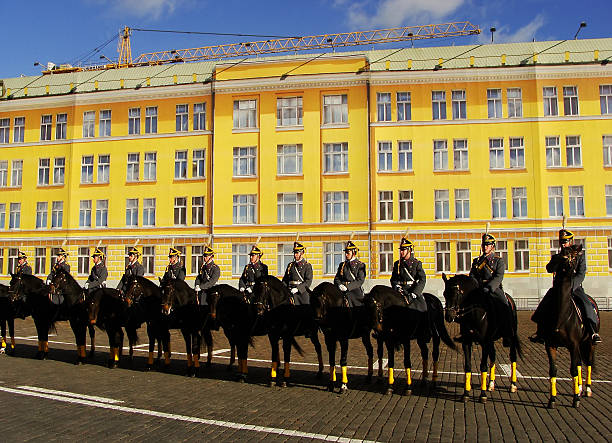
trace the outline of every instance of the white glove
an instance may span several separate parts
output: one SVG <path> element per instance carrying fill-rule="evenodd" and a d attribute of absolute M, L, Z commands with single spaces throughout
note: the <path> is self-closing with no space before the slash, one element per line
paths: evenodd
<path fill-rule="evenodd" d="M 403 293 L 403 289 L 401 285 L 396 285 L 395 288 L 397 291 L 401 293 L 402 291 Z"/>
<path fill-rule="evenodd" d="M 247 287 L 246 290 L 247 292 L 251 294 L 252 293 L 252 289 L 251 287 Z"/>
<path fill-rule="evenodd" d="M 196 287 L 194 288 L 196 292 L 200 292 L 201 290 L 202 289 L 198 286 L 194 286 Z"/>
<path fill-rule="evenodd" d="M 410 293 L 411 297 L 414 299 L 418 298 L 417 297 L 417 295 L 413 293 Z"/>
<path fill-rule="evenodd" d="M 51 280 L 49 279 L 46 280 L 46 285 L 50 285 L 51 284 Z"/>
<path fill-rule="evenodd" d="M 347 287 L 345 285 L 341 284 L 337 286 L 339 287 L 338 288 L 343 292 L 347 291 Z"/>
<path fill-rule="evenodd" d="M 84 288 L 87 289 L 88 289 L 89 285 L 89 283 L 87 280 L 84 285 Z"/>
<path fill-rule="evenodd" d="M 244 286 L 243 288 L 242 286 L 239 290 L 240 292 L 244 292 L 245 290 Z"/>
<path fill-rule="evenodd" d="M 292 293 L 290 294 L 296 294 L 300 291 L 298 291 L 298 288 L 297 288 L 293 287 L 295 288 L 291 288 L 290 292 Z"/>

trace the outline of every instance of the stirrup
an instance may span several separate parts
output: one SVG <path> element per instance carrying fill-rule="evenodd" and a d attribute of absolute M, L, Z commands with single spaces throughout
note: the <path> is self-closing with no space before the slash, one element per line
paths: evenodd
<path fill-rule="evenodd" d="M 593 333 L 591 337 L 593 344 L 597 344 L 602 343 L 602 340 L 599 334 L 597 333 Z"/>
<path fill-rule="evenodd" d="M 529 340 L 534 343 L 544 344 L 545 342 L 543 338 L 537 333 L 536 333 L 529 337 Z"/>

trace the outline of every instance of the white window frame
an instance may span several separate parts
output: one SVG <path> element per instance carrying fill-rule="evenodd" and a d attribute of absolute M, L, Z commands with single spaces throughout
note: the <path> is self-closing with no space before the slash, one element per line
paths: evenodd
<path fill-rule="evenodd" d="M 206 102 L 196 103 L 193 106 L 193 131 L 206 131 Z"/>
<path fill-rule="evenodd" d="M 236 277 L 241 275 L 245 266 L 246 266 L 249 261 L 249 256 L 247 255 L 249 252 L 249 244 L 232 244 L 232 276 Z"/>
<path fill-rule="evenodd" d="M 84 111 L 83 114 L 83 135 L 82 133 L 83 138 L 91 138 L 95 137 L 95 111 Z"/>
<path fill-rule="evenodd" d="M 455 207 L 455 220 L 470 220 L 470 197 L 469 188 L 454 189 Z"/>
<path fill-rule="evenodd" d="M 435 244 L 436 268 L 436 273 L 450 272 L 450 256 L 451 250 L 449 241 L 436 241 Z"/>
<path fill-rule="evenodd" d="M 469 170 L 469 162 L 468 143 L 468 139 L 453 139 L 453 164 L 454 170 L 459 170 L 464 171 Z"/>
<path fill-rule="evenodd" d="M 138 198 L 130 198 L 126 200 L 126 227 L 138 227 L 139 211 L 139 204 Z"/>
<path fill-rule="evenodd" d="M 179 150 L 175 152 L 174 167 L 174 180 L 183 180 L 188 178 L 188 150 Z"/>
<path fill-rule="evenodd" d="M 612 135 L 602 135 L 603 158 L 603 163 L 604 167 L 612 167 Z"/>
<path fill-rule="evenodd" d="M 8 183 L 9 171 L 8 164 L 8 160 L 0 160 L 0 187 L 7 187 Z"/>
<path fill-rule="evenodd" d="M 50 158 L 40 158 L 38 168 L 38 186 L 48 186 L 50 183 Z"/>
<path fill-rule="evenodd" d="M 277 146 L 277 175 L 303 175 L 303 148 L 302 144 L 286 144 Z M 290 168 L 293 164 L 296 168 Z"/>
<path fill-rule="evenodd" d="M 378 252 L 379 272 L 380 275 L 391 274 L 393 270 L 394 261 L 393 248 L 393 242 L 379 242 Z"/>
<path fill-rule="evenodd" d="M 402 92 L 397 92 L 396 96 L 397 106 L 397 121 L 407 121 L 411 120 L 411 92 L 404 91 Z"/>
<path fill-rule="evenodd" d="M 51 218 L 51 229 L 61 229 L 63 226 L 63 201 L 52 201 Z"/>
<path fill-rule="evenodd" d="M 560 217 L 564 214 L 563 195 L 563 190 L 562 186 L 548 186 L 548 195 L 549 217 Z"/>
<path fill-rule="evenodd" d="M 42 247 L 43 248 L 35 247 L 34 270 L 34 275 L 44 275 L 46 272 L 46 248 Z"/>
<path fill-rule="evenodd" d="M 235 194 L 233 197 L 233 224 L 257 224 L 257 194 Z"/>
<path fill-rule="evenodd" d="M 52 136 L 53 116 L 51 115 L 41 115 L 40 138 L 41 141 L 50 141 Z"/>
<path fill-rule="evenodd" d="M 487 90 L 487 101 L 488 119 L 499 119 L 503 118 L 503 111 L 502 100 L 503 96 L 501 88 L 491 88 Z"/>
<path fill-rule="evenodd" d="M 111 110 L 100 110 L 99 115 L 99 137 L 111 137 L 111 122 L 112 114 Z"/>
<path fill-rule="evenodd" d="M 205 208 L 205 196 L 192 196 L 192 225 L 197 226 L 203 226 L 205 223 L 205 215 L 206 217 Z"/>
<path fill-rule="evenodd" d="M 23 143 L 25 135 L 25 117 L 14 117 L 13 142 L 15 143 Z"/>
<path fill-rule="evenodd" d="M 143 198 L 143 209 L 142 226 L 156 226 L 156 198 Z"/>
<path fill-rule="evenodd" d="M 77 275 L 83 276 L 88 275 L 90 271 L 89 266 L 89 247 L 79 247 L 77 251 Z"/>
<path fill-rule="evenodd" d="M 63 140 L 67 139 L 67 113 L 60 113 L 56 115 L 56 140 Z"/>
<path fill-rule="evenodd" d="M 523 118 L 522 105 L 522 88 L 507 88 L 507 112 L 508 118 Z"/>
<path fill-rule="evenodd" d="M 141 125 L 141 110 L 140 106 L 135 108 L 128 108 L 128 135 L 140 135 Z"/>
<path fill-rule="evenodd" d="M 303 219 L 303 193 L 277 193 L 277 223 L 302 223 Z M 294 217 L 290 216 L 294 213 Z"/>
<path fill-rule="evenodd" d="M 326 143 L 323 145 L 324 167 L 324 173 L 329 174 L 348 173 L 348 143 L 344 142 L 342 143 Z"/>
<path fill-rule="evenodd" d="M 187 197 L 174 197 L 174 226 L 187 226 Z"/>
<path fill-rule="evenodd" d="M 399 221 L 408 221 L 414 219 L 414 197 L 413 190 L 398 190 L 399 216 Z"/>
<path fill-rule="evenodd" d="M 577 186 L 568 186 L 568 194 L 569 216 L 574 217 L 585 217 L 584 191 L 584 187 L 581 185 Z"/>
<path fill-rule="evenodd" d="M 347 222 L 349 219 L 349 195 L 348 191 L 333 191 L 331 192 L 324 192 L 323 207 L 324 207 L 323 214 L 323 222 Z"/>
<path fill-rule="evenodd" d="M 157 152 L 144 152 L 143 176 L 143 181 L 156 181 Z"/>
<path fill-rule="evenodd" d="M 242 100 L 234 100 L 233 113 L 233 129 L 257 129 L 257 99 L 244 99 Z"/>
<path fill-rule="evenodd" d="M 605 194 L 606 208 L 606 215 L 608 216 L 612 216 L 612 185 L 605 185 L 604 190 Z"/>
<path fill-rule="evenodd" d="M 233 147 L 233 177 L 257 177 L 257 146 L 246 146 L 244 147 Z"/>
<path fill-rule="evenodd" d="M 96 228 L 104 227 L 108 227 L 109 199 L 102 199 L 100 200 L 96 200 Z"/>
<path fill-rule="evenodd" d="M 509 144 L 510 168 L 517 169 L 525 169 L 525 156 L 524 137 L 509 137 Z"/>
<path fill-rule="evenodd" d="M 97 183 L 110 183 L 110 154 L 98 154 L 97 177 Z"/>
<path fill-rule="evenodd" d="M 393 170 L 392 152 L 393 152 L 392 141 L 378 141 L 378 172 L 384 172 Z"/>
<path fill-rule="evenodd" d="M 507 196 L 506 188 L 491 188 L 491 197 L 492 211 L 491 215 L 492 219 L 507 219 Z"/>
<path fill-rule="evenodd" d="M 81 165 L 81 184 L 90 184 L 94 183 L 94 155 L 83 155 Z"/>
<path fill-rule="evenodd" d="M 546 156 L 546 167 L 550 168 L 561 167 L 561 155 L 560 136 L 545 136 Z"/>
<path fill-rule="evenodd" d="M 192 152 L 192 178 L 197 179 L 204 179 L 206 176 L 206 149 L 194 149 Z"/>
<path fill-rule="evenodd" d="M 564 111 L 564 116 L 575 116 L 579 115 L 579 107 L 578 90 L 577 86 L 564 86 L 563 89 Z"/>
<path fill-rule="evenodd" d="M 504 169 L 505 165 L 504 140 L 503 138 L 489 138 L 489 166 L 491 170 L 500 169 Z"/>
<path fill-rule="evenodd" d="M 277 246 L 277 271 L 276 275 L 280 276 L 280 277 L 284 276 L 285 271 L 290 263 L 294 260 L 293 251 L 293 243 L 278 243 Z"/>
<path fill-rule="evenodd" d="M 323 95 L 323 125 L 344 124 L 348 124 L 348 98 L 347 94 L 339 94 L 335 95 Z"/>
<path fill-rule="evenodd" d="M 451 92 L 452 104 L 452 112 L 453 120 L 463 120 L 467 118 L 466 94 L 466 90 L 455 90 Z"/>
<path fill-rule="evenodd" d="M 92 200 L 80 200 L 79 209 L 79 228 L 92 228 Z"/>
<path fill-rule="evenodd" d="M 23 171 L 23 160 L 12 160 L 11 165 L 11 187 L 22 187 Z"/>
<path fill-rule="evenodd" d="M 155 246 L 143 246 L 142 251 L 143 251 L 142 256 L 142 264 L 145 270 L 145 275 L 154 275 L 155 271 Z"/>
<path fill-rule="evenodd" d="M 558 116 L 558 104 L 557 87 L 543 87 L 543 96 L 544 116 Z"/>
<path fill-rule="evenodd" d="M 0 121 L 0 144 L 8 144 L 10 141 L 10 118 L 1 118 Z M 42 127 L 41 129 L 41 134 L 42 132 Z"/>
<path fill-rule="evenodd" d="M 379 221 L 393 221 L 393 191 L 378 191 Z"/>
<path fill-rule="evenodd" d="M 324 260 L 324 264 L 323 275 L 335 275 L 337 268 L 338 264 L 344 260 L 344 251 L 343 253 L 344 245 L 342 242 L 326 242 L 323 244 Z"/>
<path fill-rule="evenodd" d="M 525 239 L 518 239 L 514 241 L 514 251 L 515 261 L 514 259 L 515 267 L 515 272 L 529 272 L 530 267 L 529 258 L 529 240 Z"/>
<path fill-rule="evenodd" d="M 448 145 L 447 140 L 443 139 L 439 140 L 433 140 L 433 161 L 434 171 L 444 171 L 448 170 Z"/>
<path fill-rule="evenodd" d="M 526 218 L 527 216 L 528 203 L 527 194 L 527 187 L 512 187 L 512 218 Z"/>
<path fill-rule="evenodd" d="M 158 117 L 158 106 L 154 106 L 150 107 L 145 107 L 145 134 L 155 134 L 159 131 L 157 129 Z"/>
<path fill-rule="evenodd" d="M 600 101 L 600 105 L 601 115 L 608 115 L 612 114 L 612 85 L 599 85 Z"/>
<path fill-rule="evenodd" d="M 581 136 L 566 136 L 566 163 L 568 167 L 582 167 L 581 142 Z"/>
<path fill-rule="evenodd" d="M 189 104 L 178 104 L 175 106 L 176 116 L 176 126 L 175 128 L 176 132 L 188 132 L 189 128 Z"/>
<path fill-rule="evenodd" d="M 9 208 L 9 229 L 20 229 L 21 211 L 21 203 L 17 202 L 11 202 Z"/>
<path fill-rule="evenodd" d="M 377 121 L 381 122 L 390 121 L 392 120 L 391 111 L 391 93 L 387 92 L 377 93 Z"/>
<path fill-rule="evenodd" d="M 293 96 L 289 97 L 277 97 L 277 127 L 298 127 L 303 125 L 303 98 L 300 96 Z"/>
<path fill-rule="evenodd" d="M 434 220 L 439 221 L 449 220 L 449 189 L 442 189 L 440 190 L 434 190 Z"/>
<path fill-rule="evenodd" d="M 412 140 L 402 140 L 398 142 L 398 171 L 404 171 L 404 172 L 413 170 L 413 163 Z"/>
<path fill-rule="evenodd" d="M 432 99 L 432 120 L 447 120 L 446 105 L 446 91 L 432 91 L 431 95 Z"/>
<path fill-rule="evenodd" d="M 128 153 L 127 156 L 126 179 L 127 182 L 138 182 L 140 177 L 140 153 Z"/>
<path fill-rule="evenodd" d="M 36 202 L 36 221 L 35 225 L 37 229 L 47 229 L 48 213 L 48 202 Z"/>
<path fill-rule="evenodd" d="M 55 185 L 64 185 L 65 181 L 65 157 L 55 157 L 54 160 L 53 183 Z"/>
<path fill-rule="evenodd" d="M 472 260 L 471 255 L 471 245 L 469 240 L 465 241 L 456 241 L 457 272 L 458 273 L 466 273 L 470 271 L 471 267 Z"/>

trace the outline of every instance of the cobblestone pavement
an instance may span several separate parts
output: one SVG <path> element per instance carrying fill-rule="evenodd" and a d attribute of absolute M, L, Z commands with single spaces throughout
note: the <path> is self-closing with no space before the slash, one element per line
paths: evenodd
<path fill-rule="evenodd" d="M 294 385 L 286 388 L 269 387 L 269 346 L 267 338 L 259 336 L 250 352 L 248 383 L 238 383 L 226 368 L 229 358 L 228 344 L 222 333 L 215 333 L 215 355 L 212 368 L 202 368 L 200 379 L 184 377 L 186 364 L 182 336 L 175 330 L 172 337 L 173 361 L 169 372 L 145 372 L 146 345 L 140 346 L 132 367 L 124 360 L 120 369 L 106 369 L 108 353 L 106 334 L 97 330 L 97 354 L 86 366 L 75 366 L 76 352 L 71 331 L 67 323 L 58 324 L 57 335 L 51 336 L 48 361 L 33 360 L 37 345 L 33 320 L 16 321 L 17 347 L 15 357 L 0 355 L 0 434 L 3 441 L 84 439 L 89 440 L 181 441 L 190 440 L 261 440 L 272 441 L 362 439 L 384 441 L 552 441 L 612 441 L 612 420 L 609 412 L 612 408 L 612 313 L 602 312 L 602 345 L 598 346 L 592 398 L 584 398 L 577 410 L 571 407 L 568 353 L 564 350 L 560 352 L 558 408 L 553 411 L 546 409 L 548 394 L 548 366 L 543 345 L 533 345 L 526 338 L 535 331 L 528 312 L 518 312 L 524 357 L 519 363 L 519 392 L 509 393 L 508 351 L 498 344 L 498 374 L 496 390 L 490 393 L 487 404 L 478 403 L 479 374 L 473 374 L 473 398 L 466 405 L 460 400 L 463 389 L 462 355 L 442 346 L 439 389 L 433 390 L 419 384 L 422 364 L 416 343 L 412 346 L 413 395 L 385 395 L 386 384 L 366 383 L 366 357 L 360 340 L 351 341 L 349 352 L 349 391 L 343 395 L 327 392 L 327 354 L 324 349 L 325 377 L 316 379 L 316 356 L 311 344 L 304 339 L 297 339 L 305 351 L 305 356 L 294 355 L 291 376 Z M 401 354 L 396 360 L 396 388 L 406 386 Z M 479 351 L 474 354 L 474 371 L 478 368 Z M 457 327 L 451 326 L 451 335 L 457 335 Z"/>

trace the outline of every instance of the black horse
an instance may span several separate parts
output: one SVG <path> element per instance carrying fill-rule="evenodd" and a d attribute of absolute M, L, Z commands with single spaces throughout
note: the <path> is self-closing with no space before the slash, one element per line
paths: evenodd
<path fill-rule="evenodd" d="M 579 311 L 572 297 L 572 286 L 571 279 L 577 264 L 577 257 L 583 253 L 581 245 L 571 247 L 560 269 L 555 274 L 550 294 L 551 300 L 540 317 L 542 320 L 538 325 L 539 334 L 544 340 L 549 361 L 550 395 L 548 407 L 552 409 L 556 407 L 556 382 L 557 370 L 556 363 L 557 347 L 564 347 L 568 349 L 570 356 L 570 373 L 573 378 L 574 386 L 573 406 L 578 408 L 582 381 L 581 367 L 584 362 L 587 366 L 586 389 L 584 394 L 591 397 L 591 370 L 594 363 L 594 347 L 587 328 L 583 327 Z"/>
<path fill-rule="evenodd" d="M 15 347 L 15 335 L 14 320 L 16 316 L 15 310 L 9 299 L 9 286 L 0 284 L 0 315 L 1 339 L 2 343 L 0 348 L 10 355 L 14 353 Z M 8 331 L 10 338 L 10 345 L 7 341 L 7 324 L 8 326 Z"/>
<path fill-rule="evenodd" d="M 495 368 L 496 355 L 494 342 L 502 337 L 504 345 L 510 346 L 511 374 L 511 383 L 510 392 L 517 392 L 517 380 L 516 369 L 517 355 L 522 356 L 520 342 L 517 331 L 517 325 L 516 306 L 512 298 L 506 294 L 513 313 L 512 323 L 508 325 L 507 307 L 500 301 L 495 299 L 490 295 L 485 294 L 478 287 L 477 281 L 468 275 L 456 275 L 450 278 L 443 274 L 442 276 L 445 284 L 444 295 L 446 303 L 446 321 L 459 323 L 464 357 L 465 387 L 463 398 L 464 403 L 468 400 L 471 389 L 471 361 L 472 343 L 476 342 L 481 345 L 482 355 L 480 366 L 481 376 L 481 387 L 480 402 L 486 402 L 488 369 L 490 374 L 488 389 L 493 392 L 495 385 Z"/>
<path fill-rule="evenodd" d="M 432 355 L 433 363 L 432 382 L 434 386 L 437 381 L 438 371 L 439 348 L 441 340 L 452 349 L 457 349 L 447 331 L 444 323 L 443 308 L 439 299 L 433 295 L 427 293 L 423 294 L 428 306 L 428 312 L 421 312 L 410 308 L 407 300 L 395 290 L 386 285 L 375 285 L 366 297 L 365 301 L 370 310 L 374 327 L 378 338 L 384 341 L 388 352 L 388 386 L 387 393 L 392 395 L 394 386 L 394 358 L 395 350 L 402 346 L 404 351 L 404 365 L 406 373 L 406 394 L 410 395 L 412 382 L 410 350 L 410 341 L 416 339 L 421 352 L 423 363 L 422 379 L 424 383 L 428 381 L 429 361 L 429 354 L 428 343 L 431 339 L 433 343 Z M 383 357 L 379 354 L 379 361 Z"/>
<path fill-rule="evenodd" d="M 264 314 L 264 321 L 268 330 L 268 336 L 271 346 L 272 353 L 271 360 L 272 364 L 270 386 L 277 383 L 277 370 L 280 366 L 279 341 L 283 340 L 284 366 L 284 376 L 279 385 L 285 387 L 290 381 L 290 362 L 292 345 L 303 356 L 302 350 L 295 340 L 295 336 L 305 336 L 309 337 L 315 348 L 317 354 L 319 366 L 318 378 L 322 376 L 323 368 L 323 362 L 320 343 L 318 337 L 318 326 L 314 318 L 314 313 L 310 305 L 295 305 L 289 289 L 275 276 L 267 276 L 257 279 L 254 290 L 254 303 L 259 310 L 258 314 Z"/>
<path fill-rule="evenodd" d="M 313 289 L 310 300 L 315 313 L 315 318 L 325 337 L 325 341 L 329 356 L 330 372 L 330 379 L 328 383 L 328 390 L 333 391 L 335 387 L 336 376 L 335 367 L 335 361 L 336 343 L 340 342 L 340 363 L 342 374 L 340 393 L 346 392 L 348 388 L 347 361 L 349 339 L 361 338 L 368 356 L 368 381 L 372 379 L 373 369 L 373 349 L 370 338 L 372 327 L 371 315 L 367 306 L 347 307 L 344 295 L 335 285 L 329 282 L 323 282 Z"/>

